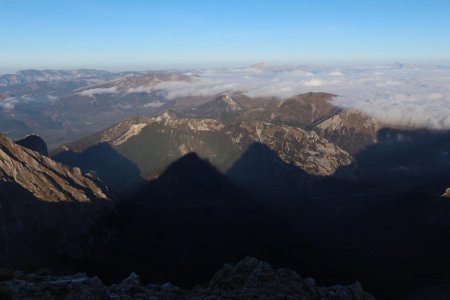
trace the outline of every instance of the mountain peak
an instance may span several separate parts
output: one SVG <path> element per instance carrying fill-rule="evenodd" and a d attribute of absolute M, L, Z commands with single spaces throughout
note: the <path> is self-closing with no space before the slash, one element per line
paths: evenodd
<path fill-rule="evenodd" d="M 218 98 L 225 103 L 230 110 L 235 111 L 242 110 L 242 109 L 239 105 L 233 98 L 228 95 L 223 95 Z"/>
<path fill-rule="evenodd" d="M 36 135 L 32 134 L 33 135 L 28 135 L 23 139 L 16 141 L 17 144 L 37 152 L 42 155 L 47 156 L 48 156 L 48 151 L 47 146 L 44 140 L 40 137 Z"/>

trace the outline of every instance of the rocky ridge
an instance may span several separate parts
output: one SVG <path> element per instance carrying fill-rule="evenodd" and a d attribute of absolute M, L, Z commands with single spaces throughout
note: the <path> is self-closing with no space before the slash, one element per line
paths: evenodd
<path fill-rule="evenodd" d="M 180 73 L 153 73 L 148 74 L 138 74 L 140 75 L 133 74 L 129 76 L 120 77 L 116 79 L 106 82 L 81 88 L 74 91 L 81 95 L 89 95 L 93 92 L 98 91 L 97 89 L 114 93 L 128 94 L 135 93 L 148 93 L 160 83 L 163 82 L 177 81 L 190 82 L 191 78 Z"/>
<path fill-rule="evenodd" d="M 34 83 L 38 82 L 59 81 L 63 81 L 84 80 L 93 82 L 97 82 L 103 80 L 109 80 L 120 75 L 120 73 L 115 73 L 99 70 L 79 69 L 81 70 L 21 70 L 13 74 L 8 74 L 0 75 L 0 87 L 8 87 L 16 85 Z"/>
<path fill-rule="evenodd" d="M 86 138 L 64 146 L 61 153 L 68 150 L 81 152 L 99 143 L 107 143 L 111 145 L 120 153 L 133 162 L 141 169 L 142 177 L 147 178 L 152 178 L 159 175 L 174 160 L 190 152 L 195 152 L 203 158 L 207 159 L 222 172 L 226 172 L 233 164 L 247 149 L 252 143 L 263 143 L 276 152 L 281 159 L 302 169 L 314 176 L 323 176 L 332 175 L 339 167 L 351 164 L 352 158 L 350 154 L 338 146 L 323 137 L 315 131 L 303 129 L 295 126 L 255 120 L 246 120 L 230 123 L 210 118 L 193 118 L 185 117 L 173 111 L 167 111 L 156 117 L 133 117 Z M 143 148 L 149 151 L 155 151 L 155 155 L 168 154 L 159 161 L 170 160 L 158 167 L 150 166 L 148 160 L 140 157 Z M 135 153 L 138 148 L 140 153 Z M 161 142 L 155 143 L 156 139 Z"/>
<path fill-rule="evenodd" d="M 20 272 L 11 273 L 7 275 L 3 274 L 3 282 L 0 282 L 0 294 L 5 299 L 142 299 L 195 299 L 199 300 L 228 299 L 303 299 L 308 300 L 312 299 L 331 300 L 375 300 L 373 296 L 363 290 L 361 284 L 357 282 L 350 285 L 336 285 L 329 287 L 318 287 L 313 278 L 303 278 L 294 271 L 287 269 L 274 269 L 267 263 L 252 257 L 248 257 L 234 265 L 226 264 L 214 275 L 208 284 L 197 286 L 191 290 L 182 289 L 170 283 L 142 285 L 139 275 L 134 273 L 119 283 L 108 286 L 96 277 L 89 277 L 85 274 L 80 273 L 69 276 L 58 276 L 30 274 L 24 274 Z"/>
<path fill-rule="evenodd" d="M 82 174 L 79 168 L 70 168 L 34 151 L 15 143 L 7 137 L 0 135 L 0 182 L 12 182 L 16 183 L 26 190 L 30 192 L 37 198 L 43 201 L 57 202 L 60 201 L 75 201 L 90 202 L 95 198 L 101 200 L 108 200 L 106 187 L 100 184 L 98 179 L 88 174 Z"/>

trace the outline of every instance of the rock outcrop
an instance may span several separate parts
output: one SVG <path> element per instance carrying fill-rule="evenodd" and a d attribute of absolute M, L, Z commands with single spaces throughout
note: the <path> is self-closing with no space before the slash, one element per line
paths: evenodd
<path fill-rule="evenodd" d="M 25 275 L 21 272 L 13 272 L 0 283 L 0 295 L 7 299 L 124 299 L 210 299 L 290 299 L 353 300 L 375 300 L 373 296 L 363 290 L 361 284 L 357 282 L 351 285 L 337 285 L 329 287 L 318 287 L 313 278 L 303 278 L 294 271 L 287 269 L 273 269 L 268 263 L 260 261 L 255 258 L 248 257 L 235 265 L 226 265 L 216 273 L 208 284 L 199 286 L 191 290 L 184 290 L 170 283 L 142 285 L 139 275 L 134 273 L 119 283 L 107 286 L 98 277 L 90 277 L 81 273 L 69 276 L 56 276 L 29 274 Z"/>
<path fill-rule="evenodd" d="M 101 184 L 98 179 L 88 174 L 82 174 L 79 168 L 70 168 L 26 147 L 21 146 L 3 135 L 0 135 L 0 182 L 11 183 L 17 184 L 42 201 L 55 202 L 64 201 L 69 202 L 74 201 L 91 202 L 95 200 L 108 200 L 106 187 Z M 26 143 L 23 139 L 20 143 L 24 144 Z M 43 148 L 41 144 L 39 148 Z"/>
<path fill-rule="evenodd" d="M 106 217 L 115 213 L 115 206 L 109 195 L 106 187 L 94 176 L 81 173 L 80 169 L 68 167 L 25 147 L 21 146 L 4 136 L 0 134 L 0 265 L 28 269 L 32 270 L 44 266 L 63 266 L 61 259 L 77 259 L 90 255 L 101 241 L 108 238 L 107 228 L 102 225 Z"/>

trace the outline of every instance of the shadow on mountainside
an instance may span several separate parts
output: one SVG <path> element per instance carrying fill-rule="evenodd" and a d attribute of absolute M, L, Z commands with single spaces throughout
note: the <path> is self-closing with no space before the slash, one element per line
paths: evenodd
<path fill-rule="evenodd" d="M 100 143 L 80 152 L 75 152 L 71 150 L 61 152 L 52 157 L 55 160 L 73 167 L 79 167 L 83 173 L 92 172 L 98 177 L 109 187 L 112 192 L 122 196 L 127 195 L 137 190 L 147 182 L 141 177 L 139 169 L 133 162 L 122 155 L 108 143 Z"/>
<path fill-rule="evenodd" d="M 237 184 L 259 198 L 263 197 L 278 198 L 294 197 L 303 194 L 312 184 L 318 177 L 309 174 L 300 168 L 292 164 L 287 163 L 280 158 L 277 153 L 264 144 L 260 143 L 253 143 L 247 149 L 225 174 Z"/>
<path fill-rule="evenodd" d="M 440 196 L 450 184 L 450 133 L 446 131 L 407 130 L 381 129 L 378 135 L 378 143 L 367 147 L 357 154 L 352 165 L 340 168 L 334 176 L 320 178 L 308 175 L 304 170 L 285 162 L 266 146 L 258 143 L 251 145 L 225 176 L 195 154 L 189 154 L 172 163 L 160 177 L 149 182 L 133 196 L 121 202 L 119 208 L 120 218 L 117 224 L 114 242 L 109 244 L 100 264 L 88 264 L 84 267 L 108 280 L 119 279 L 133 271 L 141 274 L 145 280 L 170 281 L 186 286 L 207 280 L 224 262 L 240 260 L 244 256 L 251 255 L 314 277 L 323 284 L 344 283 L 360 280 L 367 289 L 382 299 L 402 299 L 406 294 L 438 279 L 450 278 L 450 260 L 446 255 L 450 250 L 450 205 Z M 130 174 L 139 174 L 137 168 L 106 144 L 105 154 L 88 163 L 99 163 L 98 175 L 106 182 L 99 170 L 112 177 L 111 182 L 121 183 L 115 176 L 120 175 L 124 181 L 126 172 L 118 173 L 118 164 L 108 164 L 118 156 L 130 170 Z"/>
<path fill-rule="evenodd" d="M 318 252 L 307 241 L 287 227 L 284 221 L 257 200 L 239 188 L 207 162 L 201 159 L 196 154 L 191 153 L 172 163 L 161 176 L 150 182 L 135 195 L 123 202 L 118 208 L 121 217 L 115 244 L 109 247 L 118 253 L 117 268 L 122 275 L 134 271 L 142 275 L 144 279 L 163 282 L 168 280 L 184 286 L 206 281 L 224 262 L 237 261 L 248 255 L 252 255 L 265 259 L 270 259 L 275 264 L 286 265 L 288 259 L 293 259 L 301 265 Z"/>
<path fill-rule="evenodd" d="M 421 130 L 411 131 L 384 129 L 378 133 L 378 143 L 368 147 L 357 154 L 354 163 L 338 170 L 335 176 L 321 178 L 310 176 L 302 170 L 283 161 L 265 145 L 255 144 L 249 147 L 227 174 L 237 185 L 254 196 L 260 206 L 271 212 L 275 219 L 282 220 L 290 233 L 312 243 L 312 247 L 322 250 L 310 256 L 308 263 L 298 264 L 295 257 L 286 258 L 287 265 L 302 273 L 308 273 L 325 282 L 362 280 L 365 286 L 384 298 L 397 298 L 406 292 L 417 288 L 416 284 L 429 282 L 447 272 L 450 264 L 441 251 L 430 249 L 430 245 L 447 249 L 450 236 L 450 224 L 444 220 L 450 216 L 450 211 L 439 196 L 450 184 L 450 132 Z M 303 249 L 299 248 L 294 250 L 301 256 Z M 269 198 L 277 201 L 259 201 L 263 198 Z M 272 231 L 280 230 L 275 223 Z M 278 257 L 272 257 L 268 260 L 277 261 Z M 351 180 L 347 180 L 348 174 L 352 174 Z"/>
<path fill-rule="evenodd" d="M 356 274 L 365 285 L 377 295 L 383 298 L 397 299 L 409 291 L 417 289 L 438 279 L 450 281 L 450 261 L 444 253 L 449 252 L 450 228 L 450 204 L 440 196 L 450 184 L 450 131 L 409 130 L 399 130 L 386 128 L 378 131 L 378 142 L 365 148 L 356 155 L 353 165 L 339 168 L 334 177 L 345 178 L 342 174 L 353 174 L 354 189 L 330 188 L 329 182 L 337 183 L 333 177 L 318 182 L 308 195 L 309 200 L 298 204 L 297 210 L 291 208 L 291 221 L 296 215 L 300 220 L 304 220 L 302 234 L 314 241 L 315 246 L 336 249 L 335 255 L 342 260 L 340 265 L 345 267 L 342 278 L 347 274 Z"/>
<path fill-rule="evenodd" d="M 66 273 L 73 272 L 70 261 L 74 260 L 87 259 L 95 260 L 99 250 L 103 248 L 110 235 L 110 227 L 113 220 L 116 216 L 114 206 L 110 200 L 98 200 L 90 203 L 84 202 L 50 202 L 37 199 L 28 191 L 16 183 L 0 181 L 0 266 L 25 271 L 36 271 L 41 268 L 50 268 L 53 272 Z"/>
<path fill-rule="evenodd" d="M 406 190 L 412 187 L 428 183 L 432 183 L 443 178 L 450 178 L 450 131 L 412 130 L 401 130 L 386 128 L 379 130 L 377 137 L 378 143 L 367 147 L 355 155 L 355 162 L 352 166 L 346 167 L 341 167 L 336 173 L 338 176 L 343 171 L 350 168 L 354 171 L 358 181 L 377 185 L 381 185 L 393 190 Z"/>

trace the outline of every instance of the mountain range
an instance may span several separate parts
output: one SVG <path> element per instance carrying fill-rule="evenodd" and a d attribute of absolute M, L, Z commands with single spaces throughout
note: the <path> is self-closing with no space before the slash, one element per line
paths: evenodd
<path fill-rule="evenodd" d="M 163 282 L 170 280 L 185 289 L 206 281 L 226 262 L 237 262 L 249 255 L 314 276 L 323 285 L 361 281 L 366 289 L 383 299 L 409 299 L 431 286 L 450 283 L 449 236 L 450 131 L 389 126 L 356 109 L 339 107 L 335 103 L 336 95 L 322 92 L 301 94 L 290 97 L 250 96 L 243 92 L 223 92 L 210 96 L 168 96 L 161 86 L 184 86 L 197 80 L 194 72 L 137 72 L 115 73 L 91 70 L 73 71 L 26 71 L 0 77 L 0 130 L 6 134 L 0 136 L 0 262 L 2 266 L 32 272 L 45 266 L 60 274 L 80 271 L 99 276 L 108 284 L 124 278 L 131 272 L 138 272 L 144 281 Z M 31 133 L 43 133 L 43 137 L 51 137 L 49 146 L 40 136 Z M 266 68 L 259 64 L 252 69 Z"/>

